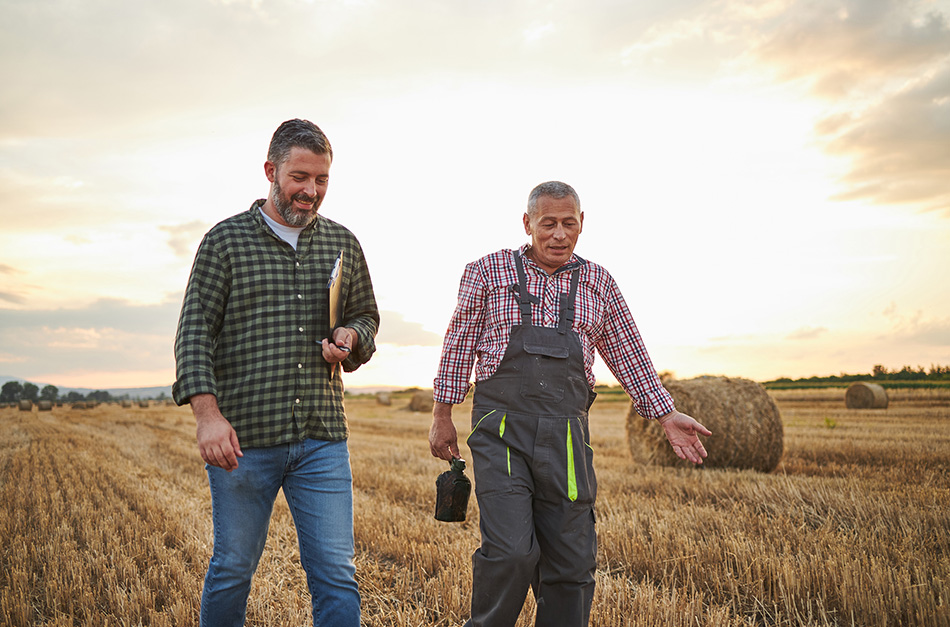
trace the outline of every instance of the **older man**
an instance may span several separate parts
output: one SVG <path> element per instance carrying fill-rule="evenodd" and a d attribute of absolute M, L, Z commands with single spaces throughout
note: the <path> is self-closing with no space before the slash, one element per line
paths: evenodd
<path fill-rule="evenodd" d="M 678 456 L 699 464 L 707 454 L 696 434 L 712 435 L 700 423 L 676 410 L 671 397 L 662 386 L 619 289 L 606 269 L 572 254 L 585 219 L 575 190 L 565 183 L 554 181 L 540 184 L 530 193 L 523 221 L 530 243 L 515 250 L 502 250 L 468 264 L 462 277 L 458 303 L 448 328 L 434 388 L 435 404 L 429 438 L 432 455 L 449 461 L 459 455 L 456 430 L 451 420 L 452 406 L 465 400 L 473 364 L 476 375 L 470 444 L 480 516 L 481 546 L 474 552 L 471 626 L 514 626 L 530 585 L 537 599 L 537 626 L 577 627 L 588 624 L 594 588 L 596 545 L 593 507 L 597 490 L 588 427 L 588 410 L 595 396 L 593 366 L 595 348 L 634 401 L 639 414 L 659 420 Z"/>
<path fill-rule="evenodd" d="M 333 150 L 323 132 L 310 121 L 295 119 L 282 123 L 273 135 L 263 170 L 271 186 L 268 197 L 212 228 L 200 244 L 185 294 L 176 340 L 177 380 L 172 391 L 178 404 L 190 403 L 196 419 L 198 450 L 206 463 L 212 499 L 214 546 L 201 599 L 201 627 L 243 625 L 250 583 L 264 547 L 272 508 L 279 489 L 284 491 L 297 531 L 301 559 L 312 599 L 314 625 L 359 626 L 360 598 L 355 578 L 351 480 L 340 368 L 350 372 L 371 359 L 379 318 L 370 277 L 360 244 L 350 230 L 317 214 L 327 190 Z M 332 330 L 327 285 L 338 259 L 342 318 Z"/>

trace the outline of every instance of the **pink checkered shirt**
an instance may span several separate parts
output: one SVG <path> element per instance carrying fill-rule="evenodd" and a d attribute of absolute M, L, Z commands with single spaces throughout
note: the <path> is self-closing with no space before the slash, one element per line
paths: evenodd
<path fill-rule="evenodd" d="M 463 401 L 469 389 L 473 364 L 477 381 L 484 381 L 495 372 L 504 355 L 512 327 L 521 323 L 517 300 L 509 287 L 518 281 L 511 250 L 500 250 L 467 265 L 461 280 L 457 306 L 445 335 L 442 354 L 434 384 L 434 399 L 438 402 L 457 404 Z M 588 382 L 592 387 L 595 383 L 593 368 L 595 348 L 633 402 L 640 416 L 656 418 L 674 410 L 673 400 L 660 382 L 628 307 L 615 281 L 602 266 L 585 261 L 581 267 L 573 327 L 580 337 Z M 528 258 L 524 257 L 529 292 L 541 299 L 540 305 L 532 304 L 532 323 L 539 326 L 556 327 L 558 319 L 558 295 L 570 292 L 570 271 L 559 271 L 550 276 Z M 520 251 L 523 255 L 529 246 L 524 245 Z M 570 262 L 579 261 L 575 255 Z"/>

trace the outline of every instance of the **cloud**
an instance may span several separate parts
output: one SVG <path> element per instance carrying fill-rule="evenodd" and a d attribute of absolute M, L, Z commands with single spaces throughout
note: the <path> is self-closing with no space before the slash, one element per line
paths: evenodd
<path fill-rule="evenodd" d="M 898 336 L 916 343 L 925 345 L 950 347 L 950 318 L 938 319 L 923 320 L 905 328 L 898 329 Z"/>
<path fill-rule="evenodd" d="M 170 331 L 174 336 L 181 305 L 181 293 L 168 298 L 160 304 L 140 305 L 116 299 L 99 299 L 86 306 L 74 308 L 40 309 L 0 309 L 0 329 L 54 328 L 111 328 L 130 333 L 160 333 Z"/>
<path fill-rule="evenodd" d="M 4 228 L 7 233 L 22 231 L 49 230 L 50 223 L 59 223 L 67 219 L 73 222 L 101 223 L 101 215 L 87 218 L 77 211 L 83 199 L 102 200 L 92 196 L 81 181 L 69 176 L 42 174 L 32 174 L 30 170 L 35 159 L 39 161 L 38 152 L 50 150 L 51 146 L 44 142 L 45 146 L 27 144 L 14 147 L 0 147 L 0 155 L 8 152 L 17 156 L 17 168 L 0 166 L 0 194 L 7 208 L 16 207 L 21 210 L 4 210 Z M 68 142 L 53 142 L 57 145 L 51 148 L 59 155 L 56 169 L 59 173 L 65 168 L 71 168 L 76 159 L 69 155 L 74 155 L 73 145 Z M 39 166 L 37 171 L 42 170 L 47 166 Z M 87 202 L 86 207 L 91 206 L 92 202 Z M 44 219 L 37 219 L 40 214 Z"/>
<path fill-rule="evenodd" d="M 139 305 L 115 299 L 100 299 L 85 307 L 53 309 L 0 309 L 0 363 L 17 363 L 15 375 L 28 378 L 40 374 L 50 377 L 56 373 L 140 371 L 172 371 L 174 367 L 173 345 L 181 302 L 181 293 L 154 305 Z M 441 348 L 442 336 L 426 330 L 418 323 L 405 320 L 401 314 L 382 310 L 380 331 L 376 343 L 396 346 L 400 350 L 406 347 Z"/>
<path fill-rule="evenodd" d="M 31 135 L 53 137 L 66 130 L 72 135 L 94 133 L 105 124 L 128 131 L 130 122 L 160 115 L 171 101 L 187 94 L 193 105 L 207 102 L 207 97 L 247 69 L 250 76 L 262 71 L 266 55 L 238 49 L 253 48 L 255 22 L 248 15 L 254 11 L 238 4 L 225 5 L 177 0 L 159 3 L 128 3 L 108 1 L 81 6 L 67 0 L 46 0 L 37 2 L 6 4 L 0 40 L 0 67 L 9 88 L 22 95 L 20 99 L 5 99 L 0 105 L 0 118 L 8 136 L 19 137 Z M 207 43 L 207 55 L 193 56 L 199 39 Z M 202 89 L 197 76 L 206 75 L 212 89 Z M 229 69 L 228 57 L 242 59 L 237 68 Z M 155 84 L 166 85 L 166 89 L 155 91 Z"/>
<path fill-rule="evenodd" d="M 169 233 L 168 244 L 174 252 L 176 256 L 183 258 L 189 258 L 193 257 L 197 248 L 197 243 L 210 228 L 211 225 L 205 222 L 196 220 L 185 224 L 169 225 L 165 225 L 158 227 L 163 231 Z"/>
<path fill-rule="evenodd" d="M 862 115 L 840 119 L 825 126 L 823 135 L 828 152 L 853 157 L 853 168 L 842 180 L 849 188 L 836 196 L 845 200 L 865 198 L 884 203 L 919 203 L 928 208 L 950 211 L 950 189 L 945 182 L 950 179 L 950 62 L 946 67 L 932 77 L 924 79 L 914 87 L 896 93 Z"/>
<path fill-rule="evenodd" d="M 21 356 L 10 353 L 4 352 L 0 352 L 0 363 L 7 364 L 20 363 L 26 360 Z"/>
<path fill-rule="evenodd" d="M 917 310 L 908 315 L 901 312 L 896 304 L 891 302 L 882 313 L 891 324 L 891 331 L 885 335 L 880 336 L 881 339 L 897 340 L 909 344 L 937 347 L 950 347 L 950 317 L 944 318 L 938 318 L 926 315 L 923 310 Z"/>
<path fill-rule="evenodd" d="M 735 81 L 744 77 L 760 84 L 763 79 L 802 91 L 823 103 L 824 112 L 814 127 L 814 140 L 826 153 L 845 158 L 850 167 L 839 181 L 841 190 L 833 199 L 905 204 L 950 212 L 950 191 L 945 182 L 950 179 L 950 18 L 945 5 L 923 0 L 818 0 L 810 3 L 802 0 L 724 0 L 687 7 L 673 19 L 659 20 L 621 49 L 623 58 L 641 70 L 655 67 L 669 74 L 685 72 L 695 77 L 695 70 L 701 68 L 711 80 Z"/>
<path fill-rule="evenodd" d="M 26 303 L 26 298 L 22 292 L 6 289 L 8 290 L 0 290 L 0 301 L 4 301 L 12 304 L 19 305 Z M 11 276 L 19 275 L 23 274 L 23 270 L 16 267 L 4 264 L 0 264 L 0 274 Z"/>
<path fill-rule="evenodd" d="M 380 329 L 376 340 L 376 344 L 388 344 L 405 347 L 414 346 L 430 347 L 442 345 L 442 336 L 424 329 L 421 324 L 405 320 L 402 314 L 391 311 L 380 311 Z"/>
<path fill-rule="evenodd" d="M 171 299 L 156 305 L 137 305 L 117 300 L 101 299 L 85 307 L 38 310 L 18 309 L 0 309 L 0 346 L 4 347 L 3 361 L 17 364 L 16 376 L 27 377 L 42 373 L 64 373 L 84 371 L 149 371 L 173 368 L 173 344 L 181 300 Z"/>
<path fill-rule="evenodd" d="M 581 10 L 563 2 L 540 5 L 496 1 L 474 4 L 406 0 L 402 2 L 302 2 L 298 0 L 168 0 L 146 4 L 104 0 L 91 5 L 65 0 L 41 0 L 6 4 L 0 30 L 0 67 L 6 91 L 19 97 L 0 101 L 0 143 L 34 137 L 55 138 L 65 136 L 128 142 L 130 137 L 200 112 L 212 116 L 230 108 L 275 108 L 319 110 L 321 119 L 388 92 L 442 84 L 451 91 L 455 80 L 494 79 L 548 84 L 553 77 L 583 82 L 612 73 L 622 66 L 621 52 L 659 19 L 674 19 L 706 3 L 694 0 L 630 3 L 613 0 L 592 3 Z M 274 64 L 272 54 L 293 60 L 289 73 Z M 268 89 L 248 89 L 248 77 L 261 77 Z M 317 85 L 321 97 L 315 100 L 305 85 Z"/>
<path fill-rule="evenodd" d="M 826 0 L 822 2 L 794 2 L 762 24 L 764 38 L 754 51 L 755 56 L 773 66 L 783 79 L 803 81 L 820 96 L 836 98 L 871 86 L 870 81 L 887 83 L 917 76 L 919 71 L 944 58 L 950 51 L 947 17 L 936 11 L 925 12 L 931 3 L 918 1 L 894 2 L 887 0 L 847 0 L 843 2 Z"/>
<path fill-rule="evenodd" d="M 535 24 L 524 30 L 523 35 L 526 43 L 532 44 L 540 40 L 547 35 L 554 32 L 555 28 L 554 24 L 549 22 L 544 24 Z"/>
<path fill-rule="evenodd" d="M 896 3 L 883 0 L 852 0 L 845 2 L 792 3 L 777 20 L 762 24 L 764 38 L 751 52 L 761 62 L 773 68 L 781 81 L 801 84 L 828 104 L 825 116 L 815 125 L 816 136 L 828 153 L 850 158 L 851 169 L 840 179 L 843 189 L 835 198 L 841 200 L 863 199 L 879 203 L 911 204 L 950 212 L 950 191 L 945 182 L 950 179 L 950 18 L 928 2 L 914 1 Z"/>
<path fill-rule="evenodd" d="M 6 291 L 0 291 L 0 300 L 8 302 L 12 304 L 23 304 L 26 302 L 26 298 L 20 294 L 12 292 Z"/>
<path fill-rule="evenodd" d="M 803 327 L 798 329 L 786 336 L 786 339 L 791 340 L 811 340 L 816 339 L 829 332 L 826 327 Z"/>

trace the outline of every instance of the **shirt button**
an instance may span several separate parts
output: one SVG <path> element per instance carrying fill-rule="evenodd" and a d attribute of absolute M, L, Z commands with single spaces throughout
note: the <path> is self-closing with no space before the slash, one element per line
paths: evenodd
<path fill-rule="evenodd" d="M 299 399 L 295 399 L 295 403 L 298 404 L 302 403 L 300 402 L 302 401 L 298 398 Z"/>
<path fill-rule="evenodd" d="M 298 301 L 300 299 L 302 299 L 302 295 L 301 294 L 297 294 Z"/>
<path fill-rule="evenodd" d="M 300 262 L 298 261 L 296 262 L 295 263 L 296 267 L 300 267 Z"/>
<path fill-rule="evenodd" d="M 298 369 L 301 369 L 303 367 L 301 363 L 298 363 Z"/>
<path fill-rule="evenodd" d="M 298 331 L 302 333 L 304 330 L 304 328 L 302 327 L 298 327 Z"/>

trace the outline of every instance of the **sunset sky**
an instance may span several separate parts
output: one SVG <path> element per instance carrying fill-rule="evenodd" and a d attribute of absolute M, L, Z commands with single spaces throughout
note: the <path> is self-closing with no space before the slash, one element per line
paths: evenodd
<path fill-rule="evenodd" d="M 553 1 L 57 0 L 0 0 L 0 374 L 69 387 L 111 388 L 168 385 L 174 380 L 173 341 L 182 295 L 197 245 L 207 229 L 268 194 L 263 165 L 270 136 L 281 121 L 298 116 L 320 124 L 335 148 L 331 184 L 320 212 L 352 229 L 366 251 L 382 316 L 377 356 L 346 380 L 347 386 L 430 386 L 465 262 L 527 241 L 520 222 L 528 192 L 539 182 L 558 178 L 576 187 L 586 216 L 576 252 L 607 267 L 626 296 L 657 368 L 684 378 L 705 374 L 771 379 L 950 363 L 950 0 L 725 0 Z M 601 382 L 615 382 L 598 361 Z"/>

